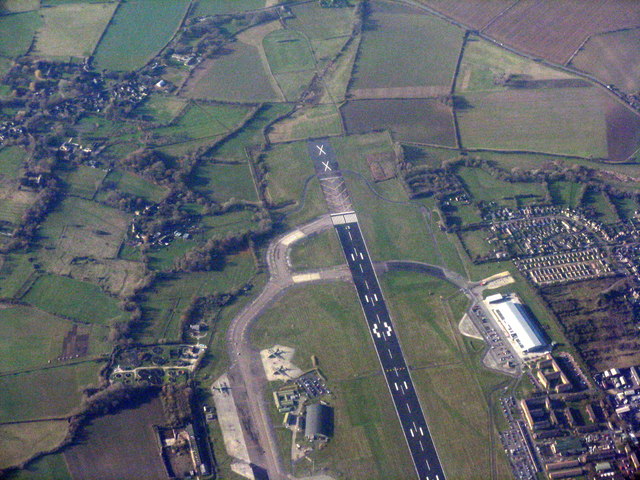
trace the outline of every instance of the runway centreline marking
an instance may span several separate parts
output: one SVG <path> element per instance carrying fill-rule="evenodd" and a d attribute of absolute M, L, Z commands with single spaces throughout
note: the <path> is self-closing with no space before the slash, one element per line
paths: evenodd
<path fill-rule="evenodd" d="M 343 205 L 351 207 L 347 190 L 335 157 L 335 152 L 327 140 L 308 141 L 308 150 L 322 187 L 326 202 L 330 210 L 336 208 L 331 214 L 332 222 L 337 233 L 355 285 L 360 303 L 378 359 L 383 370 L 387 386 L 418 476 L 420 480 L 432 478 L 446 480 L 443 469 L 428 428 L 423 411 L 413 385 L 397 336 L 392 336 L 392 322 L 362 233 L 355 212 L 343 213 L 335 213 L 337 204 L 329 191 L 335 188 L 325 189 L 323 179 L 328 177 L 340 187 L 344 187 L 341 193 L 346 199 Z M 385 326 L 386 333 L 380 334 L 374 317 Z M 401 384 L 399 393 L 397 382 L 392 381 L 392 373 Z M 382 356 L 384 346 L 390 357 Z M 421 439 L 415 436 L 420 431 Z M 372 296 L 368 295 L 370 285 Z M 392 356 L 392 348 L 397 355 Z M 404 403 L 407 409 L 401 408 Z M 393 390 L 392 383 L 397 387 Z"/>

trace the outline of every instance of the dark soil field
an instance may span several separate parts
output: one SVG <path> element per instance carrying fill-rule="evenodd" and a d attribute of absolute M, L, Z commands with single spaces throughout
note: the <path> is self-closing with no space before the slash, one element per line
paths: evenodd
<path fill-rule="evenodd" d="M 501 42 L 520 50 L 555 62 L 564 64 L 589 35 L 640 25 L 640 3 L 633 0 L 592 0 L 588 1 L 572 0 L 559 1 L 555 0 L 524 0 L 517 2 L 509 0 L 468 0 L 463 2 L 454 0 L 420 0 L 423 4 L 476 30 L 480 30 Z"/>
<path fill-rule="evenodd" d="M 82 357 L 87 355 L 89 347 L 89 333 L 78 332 L 78 325 L 74 324 L 72 328 L 64 338 L 63 343 L 61 356 L 65 358 Z"/>
<path fill-rule="evenodd" d="M 611 100 L 606 112 L 607 138 L 608 157 L 611 161 L 622 162 L 627 160 L 634 155 L 640 145 L 640 117 L 616 101 Z"/>
<path fill-rule="evenodd" d="M 483 29 L 500 13 L 514 4 L 515 0 L 466 0 L 463 2 L 459 0 L 419 0 L 419 2 L 433 9 L 477 30 Z"/>
<path fill-rule="evenodd" d="M 569 64 L 574 67 L 591 74 L 607 84 L 613 84 L 625 92 L 631 93 L 640 89 L 640 28 L 603 34 L 591 37 Z"/>
<path fill-rule="evenodd" d="M 341 110 L 347 132 L 351 134 L 364 133 L 377 130 L 390 130 L 396 140 L 408 142 L 436 144 L 450 146 L 455 146 L 455 136 L 451 109 L 437 100 L 429 99 L 389 99 L 385 100 L 362 100 L 348 102 Z"/>
<path fill-rule="evenodd" d="M 575 346 L 591 369 L 597 372 L 607 368 L 637 365 L 640 361 L 640 333 L 637 328 L 630 304 L 623 298 L 624 286 L 619 278 L 610 278 L 542 288 L 541 293 L 559 319 L 567 337 Z"/>
<path fill-rule="evenodd" d="M 122 410 L 117 413 L 94 419 L 82 429 L 76 442 L 64 452 L 66 462 L 74 480 L 157 480 L 168 478 L 160 456 L 160 451 L 152 425 L 165 423 L 160 399 L 156 398 L 134 408 Z"/>
<path fill-rule="evenodd" d="M 592 34 L 640 25 L 640 3 L 633 0 L 592 0 L 588 1 L 568 0 L 560 2 L 556 0 L 523 0 L 493 22 L 484 32 L 488 35 L 519 50 L 559 63 L 564 64 L 587 37 Z"/>

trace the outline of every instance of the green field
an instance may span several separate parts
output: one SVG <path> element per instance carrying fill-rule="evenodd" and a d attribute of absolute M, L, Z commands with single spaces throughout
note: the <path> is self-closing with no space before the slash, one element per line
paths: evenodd
<path fill-rule="evenodd" d="M 0 422 L 18 421 L 66 416 L 74 409 L 80 406 L 82 388 L 91 384 L 96 385 L 101 364 L 94 362 L 85 362 L 74 365 L 63 366 L 39 370 L 29 373 L 10 375 L 0 377 L 0 418 Z"/>
<path fill-rule="evenodd" d="M 223 236 L 231 234 L 242 233 L 247 231 L 251 228 L 255 226 L 255 214 L 250 210 L 241 210 L 233 211 L 220 215 L 206 215 L 202 217 L 202 225 L 205 230 L 205 237 L 209 238 L 215 236 Z"/>
<path fill-rule="evenodd" d="M 277 205 L 286 202 L 298 202 L 302 193 L 304 182 L 309 176 L 314 175 L 313 165 L 309 158 L 307 150 L 306 143 L 302 142 L 293 143 L 273 145 L 267 152 L 265 157 L 265 161 L 268 167 L 267 181 L 268 189 L 268 194 L 272 203 Z"/>
<path fill-rule="evenodd" d="M 265 7 L 265 0 L 197 0 L 193 14 L 196 16 L 225 14 L 236 13 L 249 10 L 261 9 Z"/>
<path fill-rule="evenodd" d="M 40 0 L 2 0 L 0 3 L 0 12 L 3 14 L 29 11 L 33 10 L 37 10 L 40 6 Z"/>
<path fill-rule="evenodd" d="M 370 190 L 362 180 L 349 176 L 346 180 L 358 218 L 372 258 L 376 261 L 392 260 L 396 259 L 421 261 L 432 264 L 439 264 L 441 260 L 435 247 L 426 222 L 417 206 L 405 204 L 409 201 L 399 180 L 389 180 L 375 186 L 378 196 Z"/>
<path fill-rule="evenodd" d="M 144 315 L 144 320 L 135 333 L 137 340 L 152 343 L 162 339 L 178 341 L 180 333 L 180 316 L 194 296 L 203 296 L 227 292 L 242 286 L 251 279 L 255 272 L 255 266 L 252 254 L 248 251 L 226 257 L 224 268 L 216 271 L 189 273 L 168 275 L 161 280 L 157 281 L 152 288 L 144 293 L 145 299 L 142 304 Z"/>
<path fill-rule="evenodd" d="M 167 246 L 154 247 L 148 251 L 149 267 L 154 270 L 160 271 L 165 270 L 171 270 L 174 266 L 175 260 L 183 256 L 191 249 L 198 245 L 198 243 L 192 240 L 176 239 Z"/>
<path fill-rule="evenodd" d="M 40 10 L 43 20 L 43 24 L 36 37 L 35 52 L 40 55 L 55 57 L 86 57 L 91 56 L 95 48 L 117 7 L 117 3 L 68 3 L 46 8 Z"/>
<path fill-rule="evenodd" d="M 607 149 L 605 109 L 605 94 L 596 88 L 582 88 L 526 89 L 469 94 L 464 96 L 469 106 L 457 110 L 462 142 L 466 148 L 480 148 L 535 151 L 545 153 L 565 154 L 589 157 L 606 158 L 608 154 Z"/>
<path fill-rule="evenodd" d="M 295 30 L 303 34 L 309 39 L 317 62 L 323 63 L 333 58 L 342 47 L 349 37 L 355 17 L 353 8 L 321 8 L 317 2 L 312 2 L 292 6 L 291 10 L 295 16 L 291 19 L 286 20 L 287 28 Z"/>
<path fill-rule="evenodd" d="M 316 177 L 311 177 L 304 196 L 299 199 L 301 203 L 297 203 L 286 209 L 286 216 L 283 220 L 286 225 L 290 228 L 300 225 L 327 213 L 327 209 L 325 200 L 320 188 L 319 182 Z"/>
<path fill-rule="evenodd" d="M 22 299 L 45 311 L 77 320 L 83 322 L 107 325 L 113 320 L 121 317 L 124 313 L 119 309 L 116 301 L 102 292 L 99 287 L 69 278 L 48 274 L 39 278 L 33 285 Z"/>
<path fill-rule="evenodd" d="M 468 253 L 472 260 L 476 259 L 478 257 L 484 257 L 490 254 L 493 248 L 485 239 L 489 234 L 483 230 L 470 230 L 468 231 L 464 231 L 460 233 L 460 237 L 468 252 Z"/>
<path fill-rule="evenodd" d="M 2 265 L 0 268 L 0 298 L 15 298 L 21 296 L 21 291 L 24 285 L 36 279 L 36 273 L 34 268 L 29 259 L 29 254 L 20 254 L 15 253 L 4 256 Z"/>
<path fill-rule="evenodd" d="M 636 200 L 632 198 L 624 198 L 612 197 L 611 199 L 616 208 L 616 210 L 621 219 L 626 221 L 634 217 L 636 211 L 640 210 L 640 206 Z"/>
<path fill-rule="evenodd" d="M 511 473 L 493 426 L 490 422 L 488 398 L 493 390 L 509 378 L 487 372 L 480 364 L 481 344 L 467 342 L 458 332 L 457 325 L 467 305 L 466 297 L 457 292 L 457 288 L 445 282 L 415 273 L 394 272 L 384 275 L 382 286 L 388 301 L 398 336 L 402 340 L 404 354 L 408 364 L 414 367 L 412 374 L 428 424 L 444 468 L 449 478 L 491 478 L 492 462 L 496 463 L 497 478 L 508 478 Z M 493 450 L 489 439 L 490 433 L 495 436 Z M 459 434 L 450 435 L 453 429 Z"/>
<path fill-rule="evenodd" d="M 516 75 L 529 80 L 565 80 L 578 78 L 564 72 L 550 68 L 539 63 L 513 53 L 475 36 L 471 35 L 466 43 L 464 53 L 456 83 L 456 92 L 464 92 L 498 90 L 504 90 L 508 88 L 494 81 L 502 76 Z"/>
<path fill-rule="evenodd" d="M 0 56 L 11 58 L 23 55 L 27 52 L 31 44 L 36 31 L 40 26 L 42 21 L 38 11 L 34 11 L 24 13 L 2 16 L 0 18 Z"/>
<path fill-rule="evenodd" d="M 45 479 L 68 480 L 72 480 L 68 470 L 62 453 L 47 455 L 36 460 L 23 469 L 10 473 L 6 478 L 9 480 L 40 480 Z"/>
<path fill-rule="evenodd" d="M 279 96 L 274 89 L 268 74 L 264 69 L 260 53 L 256 47 L 239 42 L 235 42 L 227 48 L 228 52 L 202 63 L 186 84 L 184 90 L 185 97 L 212 99 L 234 102 L 251 102 L 274 101 L 280 100 Z M 251 71 L 251 76 L 245 73 Z"/>
<path fill-rule="evenodd" d="M 154 184 L 147 180 L 132 173 L 119 170 L 111 170 L 105 180 L 105 183 L 113 183 L 119 191 L 142 198 L 150 202 L 155 203 L 160 201 L 165 196 L 166 192 L 164 188 Z"/>
<path fill-rule="evenodd" d="M 100 186 L 107 173 L 102 169 L 87 167 L 89 166 L 80 165 L 70 172 L 65 172 L 61 175 L 67 184 L 68 189 L 67 191 L 69 195 L 76 196 L 86 199 L 91 200 Z"/>
<path fill-rule="evenodd" d="M 231 135 L 221 143 L 211 152 L 211 156 L 218 159 L 229 161 L 244 162 L 248 160 L 244 148 L 264 144 L 265 140 L 262 132 L 265 127 L 279 117 L 287 113 L 292 109 L 290 105 L 284 104 L 266 104 L 259 109 L 251 120 L 249 120 L 241 130 Z"/>
<path fill-rule="evenodd" d="M 186 104 L 185 100 L 176 96 L 162 95 L 157 94 L 147 97 L 144 102 L 135 108 L 135 113 L 156 123 L 164 125 L 170 123 L 184 108 Z"/>
<path fill-rule="evenodd" d="M 308 40 L 304 35 L 294 30 L 285 29 L 274 31 L 265 36 L 263 42 L 263 48 L 269 64 L 270 70 L 284 95 L 287 100 L 292 101 L 297 100 L 310 83 L 314 74 L 315 60 Z"/>
<path fill-rule="evenodd" d="M 545 196 L 545 189 L 543 184 L 539 183 L 507 182 L 499 179 L 487 172 L 479 168 L 461 167 L 457 172 L 458 177 L 462 180 L 468 191 L 476 202 L 481 201 L 489 202 L 494 201 L 504 205 L 513 207 L 517 206 L 517 197 L 533 197 L 542 200 Z"/>
<path fill-rule="evenodd" d="M 342 135 L 343 131 L 340 113 L 334 104 L 325 104 L 316 106 L 306 109 L 300 110 L 289 117 L 275 124 L 269 134 L 269 139 L 273 142 L 287 142 L 311 138 L 317 138 Z"/>
<path fill-rule="evenodd" d="M 315 61 L 310 46 L 306 37 L 300 33 L 294 30 L 283 29 L 274 31 L 265 36 L 263 43 L 263 47 L 268 60 L 272 74 L 278 74 L 311 70 L 315 69 Z"/>
<path fill-rule="evenodd" d="M 345 261 L 340 244 L 333 229 L 300 240 L 293 244 L 290 254 L 290 259 L 293 266 L 294 270 L 302 270 L 315 269 L 336 266 L 344 263 Z"/>
<path fill-rule="evenodd" d="M 3 453 L 0 457 L 0 470 L 12 466 L 18 465 L 27 460 L 36 454 L 53 449 L 60 445 L 67 435 L 68 431 L 68 422 L 64 420 L 58 421 L 40 422 L 23 424 L 4 425 L 0 426 L 0 448 Z"/>
<path fill-rule="evenodd" d="M 20 171 L 22 167 L 26 154 L 26 152 L 19 147 L 15 146 L 0 148 L 0 175 L 13 179 L 17 179 L 20 175 Z"/>
<path fill-rule="evenodd" d="M 151 143 L 159 145 L 169 145 L 210 138 L 214 139 L 219 136 L 230 131 L 243 120 L 249 112 L 248 107 L 216 104 L 192 103 L 172 125 L 151 130 Z"/>
<path fill-rule="evenodd" d="M 371 13 L 363 28 L 363 34 L 351 89 L 421 86 L 436 86 L 449 87 L 453 79 L 453 75 L 462 44 L 463 31 L 443 20 L 403 6 L 378 1 L 371 4 Z"/>
<path fill-rule="evenodd" d="M 454 205 L 452 215 L 459 218 L 462 225 L 467 225 L 481 222 L 482 220 L 477 207 L 473 205 Z"/>
<path fill-rule="evenodd" d="M 616 223 L 620 220 L 616 212 L 615 208 L 608 199 L 606 193 L 591 188 L 587 188 L 582 198 L 582 207 L 591 209 L 595 212 L 598 219 L 599 220 L 605 223 Z"/>
<path fill-rule="evenodd" d="M 224 202 L 233 198 L 237 200 L 257 201 L 258 197 L 253 182 L 250 166 L 247 164 L 231 164 L 215 163 L 211 161 L 205 161 L 196 168 L 193 175 L 190 180 L 191 186 L 196 190 L 208 196 L 217 202 Z"/>
<path fill-rule="evenodd" d="M 95 54 L 95 62 L 99 69 L 122 71 L 134 70 L 142 67 L 170 40 L 186 12 L 186 8 L 191 3 L 187 0 L 127 0 L 119 5 L 113 19 L 97 47 Z"/>
<path fill-rule="evenodd" d="M 0 220 L 15 225 L 19 224 L 24 214 L 31 205 L 35 202 L 37 194 L 33 191 L 19 190 L 15 186 L 11 186 L 2 192 L 0 199 Z"/>
<path fill-rule="evenodd" d="M 518 168 L 527 170 L 536 169 L 550 165 L 556 164 L 562 167 L 569 168 L 573 165 L 578 165 L 593 169 L 619 173 L 636 177 L 640 176 L 640 164 L 632 163 L 622 163 L 618 164 L 609 162 L 605 163 L 595 160 L 539 154 L 522 154 L 491 152 L 483 152 L 479 154 L 480 158 L 491 160 L 495 162 L 502 168 L 509 170 L 513 168 Z M 612 183 L 620 186 L 626 190 L 635 188 L 635 182 L 619 182 L 612 181 Z"/>
<path fill-rule="evenodd" d="M 39 242 L 44 249 L 39 252 L 40 260 L 58 272 L 66 271 L 66 267 L 74 262 L 76 257 L 89 257 L 105 259 L 116 258 L 130 220 L 129 216 L 115 209 L 100 204 L 75 197 L 67 197 L 62 202 L 46 219 L 39 232 Z"/>
<path fill-rule="evenodd" d="M 346 475 L 351 479 L 368 479 L 410 478 L 415 473 L 396 416 L 383 413 L 393 411 L 390 397 L 382 377 L 378 375 L 379 365 L 353 287 L 347 284 L 335 284 L 295 288 L 262 316 L 251 333 L 252 344 L 257 348 L 268 348 L 276 343 L 297 348 L 293 362 L 303 370 L 311 367 L 310 355 L 316 355 L 322 370 L 328 379 L 328 385 L 335 395 L 330 401 L 335 407 L 335 435 L 325 449 L 313 455 L 316 469 L 325 468 L 329 474 Z M 327 332 L 339 331 L 341 335 L 332 335 L 328 342 Z"/>
<path fill-rule="evenodd" d="M 48 361 L 53 361 L 61 355 L 63 340 L 72 327 L 72 323 L 37 309 L 25 306 L 13 306 L 0 309 L 0 372 L 26 370 L 41 366 L 46 366 Z M 90 335 L 90 342 L 89 355 L 103 354 L 110 352 L 110 346 L 106 343 L 108 330 L 97 327 L 92 327 Z"/>
<path fill-rule="evenodd" d="M 81 118 L 74 127 L 78 135 L 78 139 L 80 143 L 87 143 L 105 141 L 125 141 L 140 140 L 140 135 L 136 126 L 119 121 L 109 119 L 102 116 L 92 115 L 88 115 Z"/>
<path fill-rule="evenodd" d="M 584 192 L 585 186 L 576 182 L 558 181 L 550 183 L 548 187 L 551 197 L 553 203 L 557 205 L 565 206 L 570 208 L 574 208 L 578 207 L 582 198 Z"/>

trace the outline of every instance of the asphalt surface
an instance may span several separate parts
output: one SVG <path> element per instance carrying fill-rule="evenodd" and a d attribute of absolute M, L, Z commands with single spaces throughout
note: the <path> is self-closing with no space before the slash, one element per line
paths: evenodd
<path fill-rule="evenodd" d="M 379 360 L 407 443 L 412 457 L 418 478 L 422 480 L 445 480 L 445 476 L 433 442 L 397 337 L 368 252 L 354 212 L 350 209 L 351 205 L 335 153 L 327 139 L 308 141 L 307 147 L 328 206 L 350 270 Z M 336 202 L 336 193 L 346 200 Z"/>
<path fill-rule="evenodd" d="M 397 337 L 358 223 L 352 222 L 335 226 L 339 238 L 344 252 L 383 371 L 417 472 L 418 478 L 428 480 L 444 480 L 445 476 L 433 442 Z"/>

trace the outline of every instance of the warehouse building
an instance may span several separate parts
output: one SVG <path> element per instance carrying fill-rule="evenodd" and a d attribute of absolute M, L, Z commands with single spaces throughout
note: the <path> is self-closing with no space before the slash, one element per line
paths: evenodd
<path fill-rule="evenodd" d="M 305 429 L 305 437 L 309 440 L 321 440 L 326 441 L 333 436 L 333 408 L 329 406 L 321 404 L 313 404 L 308 406 L 306 410 Z"/>
<path fill-rule="evenodd" d="M 485 304 L 501 327 L 506 333 L 516 349 L 523 353 L 527 353 L 543 351 L 547 350 L 548 344 L 545 335 L 535 320 L 529 316 L 523 305 L 515 294 L 506 295 L 500 294 L 488 296 L 485 300 Z"/>

